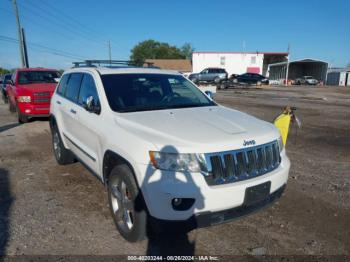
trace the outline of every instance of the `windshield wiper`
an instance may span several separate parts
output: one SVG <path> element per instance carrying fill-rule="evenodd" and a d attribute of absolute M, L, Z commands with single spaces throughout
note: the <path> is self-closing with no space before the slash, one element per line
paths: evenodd
<path fill-rule="evenodd" d="M 169 109 L 180 108 L 185 108 L 196 107 L 211 106 L 207 104 L 180 104 L 178 105 L 173 105 L 169 107 Z"/>
<path fill-rule="evenodd" d="M 143 111 L 160 110 L 173 109 L 186 108 L 197 107 L 214 106 L 215 104 L 182 104 L 177 105 L 173 105 L 155 106 L 151 106 L 134 108 L 130 108 L 118 110 L 118 112 L 126 113 L 127 112 L 136 112 Z"/>

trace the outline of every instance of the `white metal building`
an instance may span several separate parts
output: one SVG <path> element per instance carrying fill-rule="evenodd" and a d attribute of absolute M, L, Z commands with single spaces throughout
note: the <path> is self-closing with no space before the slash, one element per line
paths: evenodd
<path fill-rule="evenodd" d="M 350 86 L 350 67 L 348 68 L 343 68 L 333 69 L 329 69 L 327 75 L 327 82 L 326 80 L 327 85 L 342 86 Z"/>
<path fill-rule="evenodd" d="M 288 80 L 294 80 L 303 76 L 311 76 L 318 80 L 325 83 L 327 72 L 328 67 L 328 63 L 324 61 L 306 58 L 306 59 L 291 61 L 288 64 Z M 273 63 L 268 66 L 269 78 L 270 80 L 283 81 L 285 80 L 287 67 L 287 62 L 281 62 L 279 63 Z"/>
<path fill-rule="evenodd" d="M 234 74 L 240 74 L 248 72 L 261 74 L 266 75 L 268 66 L 269 64 L 281 62 L 286 61 L 286 57 L 288 56 L 288 53 L 272 52 L 194 52 L 192 55 L 192 68 L 194 73 L 197 73 L 208 67 L 214 67 L 223 68 L 227 71 L 229 75 Z"/>

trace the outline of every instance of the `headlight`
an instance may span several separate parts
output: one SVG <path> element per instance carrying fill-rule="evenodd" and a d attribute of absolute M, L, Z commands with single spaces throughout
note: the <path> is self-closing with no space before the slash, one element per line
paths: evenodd
<path fill-rule="evenodd" d="M 283 140 L 281 136 L 278 138 L 278 144 L 280 153 L 281 153 L 284 147 Z"/>
<path fill-rule="evenodd" d="M 19 102 L 29 102 L 27 103 L 31 102 L 31 97 L 29 96 L 19 96 L 17 100 Z"/>
<path fill-rule="evenodd" d="M 151 151 L 149 153 L 151 162 L 155 168 L 168 171 L 197 172 L 206 171 L 205 157 L 201 154 L 187 154 L 167 153 Z"/>

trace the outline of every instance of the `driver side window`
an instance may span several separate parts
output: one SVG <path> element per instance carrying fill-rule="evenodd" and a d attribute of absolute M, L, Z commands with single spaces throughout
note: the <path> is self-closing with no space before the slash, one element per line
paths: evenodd
<path fill-rule="evenodd" d="M 92 96 L 96 105 L 100 105 L 99 98 L 97 92 L 95 83 L 93 77 L 89 74 L 84 74 L 83 77 L 79 94 L 78 100 L 78 104 L 81 105 L 85 104 L 88 97 Z"/>
<path fill-rule="evenodd" d="M 201 74 L 207 74 L 208 73 L 208 69 L 206 69 L 202 71 Z"/>

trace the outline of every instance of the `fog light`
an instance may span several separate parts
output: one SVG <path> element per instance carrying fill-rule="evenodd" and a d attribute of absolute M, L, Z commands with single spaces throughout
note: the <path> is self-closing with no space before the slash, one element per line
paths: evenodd
<path fill-rule="evenodd" d="M 184 211 L 190 209 L 193 205 L 195 201 L 195 199 L 191 198 L 175 198 L 173 199 L 172 200 L 172 206 L 174 210 L 180 211 Z"/>
<path fill-rule="evenodd" d="M 174 206 L 178 206 L 182 203 L 182 199 L 178 198 L 174 198 L 173 200 L 173 204 Z"/>
<path fill-rule="evenodd" d="M 26 109 L 25 112 L 26 113 L 30 113 L 32 111 L 30 109 Z"/>

